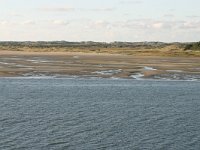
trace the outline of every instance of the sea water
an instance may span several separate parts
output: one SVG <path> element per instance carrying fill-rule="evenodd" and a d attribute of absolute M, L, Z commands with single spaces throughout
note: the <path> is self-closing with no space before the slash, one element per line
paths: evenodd
<path fill-rule="evenodd" d="M 158 81 L 154 80 L 150 81 L 100 79 L 70 79 L 38 78 L 0 78 L 0 150 L 69 150 L 86 150 L 101 149 L 116 150 L 150 149 L 185 150 L 192 149 L 196 150 L 200 149 L 200 82 L 194 81 Z"/>

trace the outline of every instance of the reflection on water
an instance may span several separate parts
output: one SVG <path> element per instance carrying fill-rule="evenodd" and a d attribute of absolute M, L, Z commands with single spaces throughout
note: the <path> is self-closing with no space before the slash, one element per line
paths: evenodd
<path fill-rule="evenodd" d="M 46 79 L 8 78 L 1 78 L 0 83 L 0 149 L 4 149 L 8 150 L 15 149 L 24 149 L 28 150 L 37 149 L 51 150 L 64 149 L 130 149 L 169 149 L 174 150 L 179 149 L 183 150 L 194 149 L 199 149 L 200 145 L 200 120 L 199 116 L 200 110 L 199 92 L 200 88 L 200 82 L 178 81 L 174 82 L 170 81 L 145 81 L 123 80 L 97 79 Z"/>

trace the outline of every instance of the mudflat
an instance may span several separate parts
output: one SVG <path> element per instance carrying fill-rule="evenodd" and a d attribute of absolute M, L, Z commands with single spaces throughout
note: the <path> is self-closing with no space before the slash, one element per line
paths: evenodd
<path fill-rule="evenodd" d="M 70 52 L 35 52 L 13 51 L 0 51 L 0 77 L 38 77 L 42 76 L 55 77 L 93 77 L 112 78 L 147 79 L 157 79 L 196 80 L 200 80 L 200 61 L 199 57 L 175 56 L 157 56 L 135 55 L 112 54 L 102 53 L 92 53 Z"/>

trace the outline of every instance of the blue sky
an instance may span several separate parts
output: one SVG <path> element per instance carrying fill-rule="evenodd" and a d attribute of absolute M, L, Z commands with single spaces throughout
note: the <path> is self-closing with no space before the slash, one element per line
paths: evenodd
<path fill-rule="evenodd" d="M 196 41 L 200 41 L 200 0 L 55 0 L 0 0 L 0 40 L 24 41 L 31 40 L 35 41 L 42 40 L 56 40 L 79 41 L 104 41 L 108 42 L 115 41 L 154 41 L 175 42 Z"/>

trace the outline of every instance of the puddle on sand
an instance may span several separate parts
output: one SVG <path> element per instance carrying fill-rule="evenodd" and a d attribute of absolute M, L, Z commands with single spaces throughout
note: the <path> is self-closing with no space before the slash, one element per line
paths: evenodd
<path fill-rule="evenodd" d="M 73 56 L 73 58 L 77 59 L 81 57 L 78 56 Z"/>
<path fill-rule="evenodd" d="M 134 74 L 130 76 L 130 77 L 134 79 L 139 80 L 143 77 L 144 77 L 144 75 L 140 73 L 136 73 L 138 74 Z"/>
<path fill-rule="evenodd" d="M 180 73 L 184 71 L 180 70 L 165 70 L 168 72 L 173 72 Z"/>
<path fill-rule="evenodd" d="M 149 71 L 158 70 L 152 67 L 145 66 L 143 69 L 143 70 L 148 71 Z"/>
<path fill-rule="evenodd" d="M 97 71 L 93 72 L 94 74 L 107 75 L 112 75 L 117 74 L 123 71 L 121 70 L 123 69 L 120 69 L 116 70 L 109 70 L 101 71 Z"/>
<path fill-rule="evenodd" d="M 0 64 L 7 65 L 14 65 L 15 63 L 2 62 L 0 62 Z"/>

